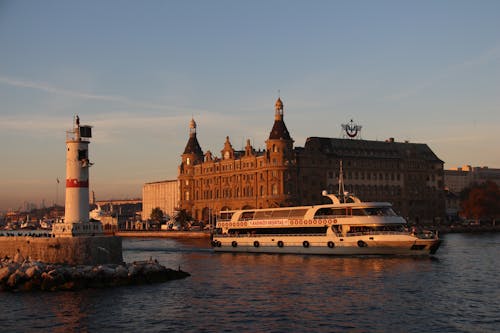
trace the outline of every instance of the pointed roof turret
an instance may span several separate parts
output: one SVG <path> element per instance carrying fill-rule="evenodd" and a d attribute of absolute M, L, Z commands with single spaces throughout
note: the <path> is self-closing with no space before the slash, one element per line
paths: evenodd
<path fill-rule="evenodd" d="M 292 140 L 289 133 L 283 120 L 284 113 L 284 109 L 282 99 L 278 98 L 275 104 L 275 121 L 269 137 L 270 140 L 279 139 Z"/>
<path fill-rule="evenodd" d="M 203 152 L 198 142 L 196 135 L 196 123 L 193 117 L 190 122 L 189 139 L 185 148 L 184 153 L 185 154 L 194 154 L 201 157 L 203 156 Z"/>

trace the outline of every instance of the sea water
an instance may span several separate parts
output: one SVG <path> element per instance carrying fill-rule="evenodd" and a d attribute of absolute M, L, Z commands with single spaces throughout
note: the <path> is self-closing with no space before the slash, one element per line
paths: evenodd
<path fill-rule="evenodd" d="M 67 292 L 0 293 L 0 321 L 3 332 L 49 331 L 58 332 L 338 332 L 498 332 L 500 325 L 500 295 L 498 278 L 500 274 L 500 234 L 453 234 L 445 235 L 443 244 L 434 257 L 415 258 L 401 257 L 341 257 L 294 255 L 212 253 L 208 239 L 188 240 L 160 239 L 123 239 L 124 258 L 127 262 L 154 258 L 167 267 L 185 270 L 193 275 L 188 278 L 160 284 Z"/>

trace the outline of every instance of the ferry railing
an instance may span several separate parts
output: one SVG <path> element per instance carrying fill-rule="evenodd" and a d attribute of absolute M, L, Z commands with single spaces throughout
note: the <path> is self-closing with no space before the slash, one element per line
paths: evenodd
<path fill-rule="evenodd" d="M 409 232 L 401 231 L 367 231 L 363 232 L 349 232 L 345 235 L 348 237 L 353 236 L 372 235 L 406 235 L 410 234 Z"/>
<path fill-rule="evenodd" d="M 294 236 L 325 236 L 328 234 L 324 233 L 306 233 L 308 234 L 303 233 L 305 234 L 214 234 L 218 237 L 267 237 Z M 339 237 L 342 235 L 338 235 Z"/>
<path fill-rule="evenodd" d="M 416 233 L 414 233 L 410 231 L 368 231 L 364 232 L 347 232 L 346 237 L 356 236 L 371 235 L 411 235 L 415 236 L 420 239 L 432 239 L 437 238 L 437 233 L 432 231 L 428 231 Z"/>
<path fill-rule="evenodd" d="M 352 215 L 320 215 L 318 216 L 314 216 L 313 219 L 327 219 L 344 218 L 351 218 L 354 216 Z"/>
<path fill-rule="evenodd" d="M 437 238 L 437 234 L 431 231 L 418 233 L 412 233 L 408 231 L 369 231 L 365 232 L 349 232 L 344 236 L 347 237 L 373 235 L 413 235 L 420 239 L 433 239 Z M 328 233 L 308 233 L 286 234 L 281 233 L 279 234 L 250 234 L 246 233 L 236 234 L 224 234 L 218 233 L 214 234 L 218 237 L 265 237 L 296 236 L 300 236 L 304 237 L 311 236 L 326 236 Z M 333 233 L 338 237 L 345 237 L 340 233 Z"/>

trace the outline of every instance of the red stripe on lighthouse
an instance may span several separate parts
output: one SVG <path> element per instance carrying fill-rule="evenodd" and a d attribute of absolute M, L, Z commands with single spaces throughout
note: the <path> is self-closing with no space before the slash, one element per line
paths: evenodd
<path fill-rule="evenodd" d="M 66 188 L 87 188 L 89 187 L 89 183 L 88 180 L 83 180 L 79 181 L 78 179 L 66 179 Z"/>

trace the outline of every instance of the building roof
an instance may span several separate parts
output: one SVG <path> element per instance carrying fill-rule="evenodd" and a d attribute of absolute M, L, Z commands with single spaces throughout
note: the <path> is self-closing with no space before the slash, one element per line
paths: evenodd
<path fill-rule="evenodd" d="M 190 137 L 188 141 L 183 154 L 194 154 L 199 156 L 203 156 L 203 152 L 200 146 L 196 137 L 196 135 L 190 135 Z"/>
<path fill-rule="evenodd" d="M 292 140 L 284 122 L 283 118 L 284 114 L 284 108 L 282 100 L 278 98 L 275 104 L 275 121 L 269 137 L 270 140 Z"/>
<path fill-rule="evenodd" d="M 274 140 L 284 139 L 285 140 L 292 140 L 285 124 L 283 120 L 275 120 L 273 127 L 270 133 L 269 139 Z"/>
<path fill-rule="evenodd" d="M 383 141 L 359 140 L 330 138 L 314 137 L 309 137 L 306 141 L 305 146 L 305 150 L 318 150 L 325 154 L 341 157 L 356 157 L 379 158 L 410 159 L 421 159 L 431 161 L 442 162 L 426 144 L 402 142 L 394 142 L 393 140 Z"/>

